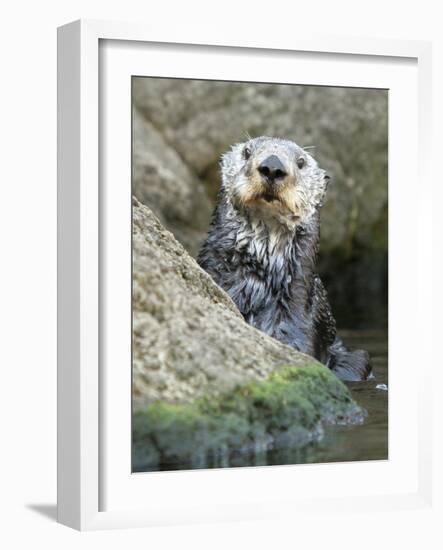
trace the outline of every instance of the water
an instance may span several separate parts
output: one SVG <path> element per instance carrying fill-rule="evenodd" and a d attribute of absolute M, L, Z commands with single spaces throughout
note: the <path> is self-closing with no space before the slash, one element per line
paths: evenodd
<path fill-rule="evenodd" d="M 310 446 L 288 455 L 288 451 L 276 451 L 272 455 L 268 453 L 267 464 L 337 462 L 372 460 L 386 460 L 388 456 L 388 397 L 389 393 L 388 374 L 388 353 L 387 330 L 374 330 L 346 331 L 340 330 L 340 334 L 348 347 L 366 349 L 370 354 L 371 360 L 376 378 L 368 381 L 347 384 L 356 402 L 368 411 L 368 415 L 363 425 L 353 426 L 333 426 L 326 428 L 325 434 L 321 441 Z M 377 385 L 387 385 L 388 391 L 377 389 Z"/>
<path fill-rule="evenodd" d="M 374 372 L 376 379 L 370 381 L 348 384 L 355 400 L 368 411 L 368 416 L 364 425 L 341 431 L 339 430 L 331 437 L 335 441 L 330 450 L 330 460 L 372 460 L 388 458 L 388 398 L 389 394 L 388 371 L 388 347 L 387 330 L 375 330 L 371 331 L 342 331 L 343 338 L 350 347 L 360 347 L 367 350 L 370 354 Z M 383 385 L 387 386 L 388 391 L 376 388 Z"/>

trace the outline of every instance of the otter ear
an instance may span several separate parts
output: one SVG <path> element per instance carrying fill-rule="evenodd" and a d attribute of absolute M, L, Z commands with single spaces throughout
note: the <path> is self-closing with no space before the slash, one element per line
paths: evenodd
<path fill-rule="evenodd" d="M 321 190 L 318 204 L 318 208 L 323 206 L 326 193 L 329 184 L 331 179 L 329 175 L 324 171 L 322 171 L 323 173 L 323 182 L 324 184 L 322 190 Z"/>
<path fill-rule="evenodd" d="M 331 178 L 325 171 L 324 176 L 325 188 L 325 192 L 326 191 L 331 180 Z"/>

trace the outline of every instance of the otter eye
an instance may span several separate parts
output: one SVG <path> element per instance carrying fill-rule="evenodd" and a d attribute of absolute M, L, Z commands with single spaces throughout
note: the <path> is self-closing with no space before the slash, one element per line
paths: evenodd
<path fill-rule="evenodd" d="M 251 154 L 251 150 L 250 148 L 246 146 L 243 151 L 243 155 L 246 161 L 247 160 L 250 158 Z"/>
<path fill-rule="evenodd" d="M 305 164 L 306 161 L 305 160 L 303 157 L 301 157 L 297 159 L 296 163 L 299 169 L 303 168 Z"/>

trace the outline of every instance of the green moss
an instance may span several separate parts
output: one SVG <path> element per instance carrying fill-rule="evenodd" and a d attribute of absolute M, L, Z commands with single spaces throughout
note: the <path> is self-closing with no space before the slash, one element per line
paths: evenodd
<path fill-rule="evenodd" d="M 285 450 L 299 449 L 320 438 L 323 432 L 323 425 L 329 423 L 361 423 L 365 412 L 353 401 L 347 388 L 325 367 L 314 365 L 309 367 L 286 367 L 273 374 L 265 381 L 252 383 L 237 388 L 230 393 L 204 398 L 190 404 L 173 404 L 160 401 L 151 404 L 145 411 L 137 412 L 133 419 L 133 471 L 145 471 L 163 469 L 204 468 L 264 463 L 266 454 L 276 449 Z"/>

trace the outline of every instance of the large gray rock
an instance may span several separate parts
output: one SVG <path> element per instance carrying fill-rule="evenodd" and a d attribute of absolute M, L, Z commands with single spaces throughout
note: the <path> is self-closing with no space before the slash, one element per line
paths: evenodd
<path fill-rule="evenodd" d="M 304 366 L 319 365 L 315 360 L 267 336 L 246 324 L 232 301 L 198 265 L 175 239 L 171 233 L 164 228 L 150 210 L 134 198 L 133 203 L 133 387 L 134 411 L 143 410 L 148 404 L 158 400 L 174 403 L 186 403 L 212 393 L 228 392 L 237 386 L 256 380 L 263 380 L 281 366 Z"/>
<path fill-rule="evenodd" d="M 197 176 L 180 157 L 176 150 L 167 143 L 160 132 L 134 108 L 133 115 L 133 192 L 144 204 L 148 204 L 159 218 L 176 236 L 192 255 L 196 255 L 205 236 L 210 217 L 211 205 L 204 188 Z"/>
<path fill-rule="evenodd" d="M 387 112 L 388 95 L 386 90 L 257 84 L 171 79 L 138 78 L 134 82 L 134 103 L 146 120 L 151 121 L 167 142 L 204 183 L 212 199 L 219 185 L 218 164 L 220 155 L 233 143 L 244 140 L 246 136 L 271 135 L 294 140 L 302 146 L 316 146 L 311 151 L 334 178 L 323 213 L 322 238 L 322 249 L 325 254 L 337 250 L 349 256 L 355 247 L 386 249 L 387 245 Z"/>
<path fill-rule="evenodd" d="M 367 414 L 353 400 L 348 389 L 331 371 L 311 358 L 283 345 L 246 324 L 231 300 L 196 263 L 146 206 L 134 198 L 133 203 L 133 386 L 132 465 L 134 471 L 140 471 L 261 465 L 271 463 L 283 464 L 313 461 L 309 454 L 309 444 L 320 440 L 328 424 L 360 424 Z"/>

